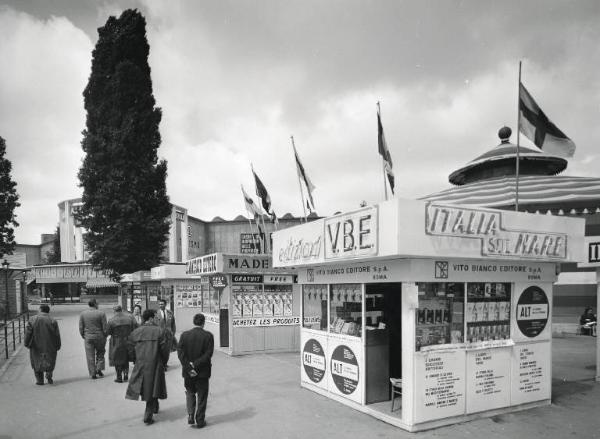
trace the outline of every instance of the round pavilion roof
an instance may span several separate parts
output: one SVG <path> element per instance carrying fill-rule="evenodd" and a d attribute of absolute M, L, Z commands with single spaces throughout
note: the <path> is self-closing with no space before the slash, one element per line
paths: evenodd
<path fill-rule="evenodd" d="M 457 185 L 462 185 L 474 182 L 502 176 L 510 176 L 516 174 L 517 145 L 510 143 L 509 138 L 512 132 L 510 128 L 502 127 L 498 134 L 501 139 L 501 143 L 450 174 L 449 179 L 450 183 Z M 519 172 L 520 178 L 527 175 L 533 175 L 540 176 L 555 175 L 566 169 L 568 163 L 566 159 L 546 153 L 535 146 L 527 146 L 519 145 Z"/>

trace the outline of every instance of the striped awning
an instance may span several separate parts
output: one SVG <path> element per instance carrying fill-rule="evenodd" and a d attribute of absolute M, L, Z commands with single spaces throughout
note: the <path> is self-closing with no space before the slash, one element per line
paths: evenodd
<path fill-rule="evenodd" d="M 561 206 L 570 206 L 579 205 L 594 206 L 593 211 L 588 208 L 588 212 L 576 212 L 580 213 L 597 213 L 596 209 L 600 206 L 600 178 L 564 176 L 521 176 L 519 180 L 519 205 L 524 207 L 528 205 L 537 206 L 547 206 L 553 210 Z M 454 204 L 474 205 L 500 208 L 515 205 L 515 176 L 483 180 L 455 187 L 419 198 L 422 200 Z"/>
<path fill-rule="evenodd" d="M 86 283 L 86 288 L 91 289 L 98 288 L 115 287 L 119 287 L 120 285 L 119 283 L 115 282 L 108 278 L 90 278 Z"/>

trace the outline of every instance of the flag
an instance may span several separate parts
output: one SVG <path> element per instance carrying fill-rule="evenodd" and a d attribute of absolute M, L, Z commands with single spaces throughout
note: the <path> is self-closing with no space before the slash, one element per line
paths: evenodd
<path fill-rule="evenodd" d="M 307 175 L 305 170 L 301 162 L 294 144 L 293 144 L 298 176 L 300 180 L 304 182 L 305 186 L 307 189 L 308 196 L 307 205 L 308 207 L 308 201 L 310 201 L 310 205 L 309 210 L 312 212 L 315 208 L 314 202 L 313 198 L 312 193 L 316 187 L 313 184 Z"/>
<path fill-rule="evenodd" d="M 384 162 L 384 166 L 385 170 L 390 186 L 392 194 L 394 194 L 394 185 L 395 179 L 392 168 L 392 161 L 390 153 L 388 149 L 384 134 L 383 128 L 379 111 L 378 111 L 377 115 L 378 125 L 378 150 Z"/>
<path fill-rule="evenodd" d="M 255 179 L 256 189 L 256 195 L 261 199 L 262 205 L 267 214 L 271 215 L 271 200 L 266 188 L 253 169 L 252 170 Z"/>
<path fill-rule="evenodd" d="M 247 212 L 253 217 L 255 218 L 261 214 L 260 208 L 256 205 L 252 199 L 245 191 L 242 184 L 241 188 Z"/>
<path fill-rule="evenodd" d="M 522 83 L 520 83 L 519 92 L 519 119 L 520 131 L 536 145 L 541 149 L 551 154 L 563 157 L 573 157 L 576 146 L 573 141 L 569 138 L 557 127 L 548 118 L 540 108 L 532 97 Z"/>
<path fill-rule="evenodd" d="M 278 219 L 274 210 L 273 209 L 271 216 L 271 222 L 277 226 L 279 225 L 279 223 Z"/>

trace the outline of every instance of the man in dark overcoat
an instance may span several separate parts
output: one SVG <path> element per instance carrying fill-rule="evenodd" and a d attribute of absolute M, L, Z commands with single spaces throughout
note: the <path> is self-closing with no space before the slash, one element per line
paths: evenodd
<path fill-rule="evenodd" d="M 214 341 L 213 334 L 204 330 L 205 316 L 201 313 L 194 315 L 193 322 L 195 327 L 187 331 L 183 332 L 180 338 L 177 350 L 179 359 L 182 365 L 182 373 L 184 380 L 184 385 L 186 392 L 186 402 L 188 414 L 188 424 L 193 425 L 197 428 L 202 428 L 206 425 L 205 418 L 209 388 L 209 379 L 211 375 L 211 360 L 214 349 Z"/>
<path fill-rule="evenodd" d="M 44 371 L 48 384 L 53 384 L 53 372 L 55 367 L 58 349 L 59 351 L 61 347 L 61 341 L 58 323 L 53 318 L 49 316 L 50 307 L 46 304 L 41 304 L 39 314 L 31 318 L 26 325 L 24 345 L 30 349 L 30 362 L 36 378 L 36 384 L 40 385 L 44 385 Z"/>
<path fill-rule="evenodd" d="M 123 313 L 122 305 L 115 305 L 113 309 L 115 313 L 107 323 L 107 331 L 106 335 L 110 336 L 109 349 L 109 365 L 115 367 L 116 373 L 116 377 L 115 382 L 121 383 L 128 380 L 129 369 L 128 346 L 127 340 L 129 336 L 138 325 L 135 319 L 130 313 Z"/>
<path fill-rule="evenodd" d="M 172 311 L 166 308 L 166 303 L 167 303 L 165 299 L 161 299 L 159 302 L 159 308 L 157 311 L 156 316 L 157 322 L 159 326 L 167 331 L 167 337 L 170 347 L 171 352 L 175 351 L 177 347 L 176 330 L 176 325 L 175 318 Z"/>
<path fill-rule="evenodd" d="M 170 352 L 166 332 L 163 328 L 160 328 L 155 320 L 155 310 L 147 309 L 142 314 L 143 324 L 134 330 L 128 338 L 129 348 L 129 353 L 135 364 L 130 377 L 126 395 L 127 399 L 137 400 L 140 398 L 147 403 L 143 420 L 147 424 L 153 424 L 153 414 L 158 412 L 159 406 L 158 399 L 167 399 L 167 391 L 165 378 L 164 367 L 168 360 Z"/>

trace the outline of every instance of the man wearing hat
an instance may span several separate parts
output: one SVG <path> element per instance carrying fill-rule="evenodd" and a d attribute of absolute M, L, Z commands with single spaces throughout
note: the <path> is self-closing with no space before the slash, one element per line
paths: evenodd
<path fill-rule="evenodd" d="M 116 377 L 115 382 L 121 383 L 128 380 L 129 368 L 128 347 L 127 338 L 138 325 L 135 319 L 130 313 L 123 313 L 121 304 L 113 306 L 114 316 L 108 322 L 106 335 L 110 336 L 109 349 L 109 365 L 115 367 L 116 373 Z"/>
<path fill-rule="evenodd" d="M 80 334 L 84 341 L 89 376 L 93 379 L 104 376 L 102 371 L 105 369 L 105 351 L 107 324 L 106 314 L 98 309 L 98 305 L 95 299 L 91 299 L 88 303 L 89 308 L 81 313 L 79 321 L 79 328 Z"/>

